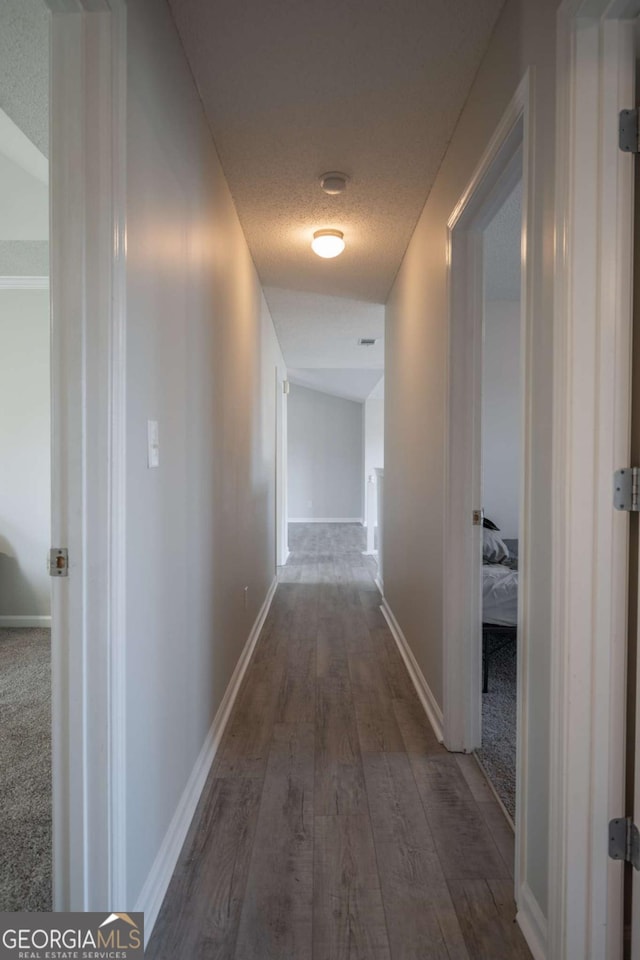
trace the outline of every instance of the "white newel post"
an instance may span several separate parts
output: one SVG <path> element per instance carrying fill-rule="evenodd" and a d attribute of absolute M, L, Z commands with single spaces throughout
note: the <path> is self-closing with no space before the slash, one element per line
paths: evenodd
<path fill-rule="evenodd" d="M 366 495 L 366 508 L 367 540 L 366 551 L 367 555 L 373 555 L 375 552 L 375 530 L 377 523 L 376 488 L 376 481 L 375 474 L 371 473 L 367 478 Z"/>
<path fill-rule="evenodd" d="M 380 584 L 384 583 L 383 564 L 383 524 L 384 502 L 384 470 L 380 468 L 375 468 L 376 482 L 374 488 L 377 498 L 377 534 L 378 544 L 377 548 L 378 554 L 377 558 Z"/>

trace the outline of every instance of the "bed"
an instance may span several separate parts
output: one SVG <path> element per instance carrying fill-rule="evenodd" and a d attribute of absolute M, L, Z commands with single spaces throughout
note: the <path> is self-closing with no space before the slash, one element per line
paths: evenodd
<path fill-rule="evenodd" d="M 490 660 L 504 647 L 516 641 L 517 636 L 518 586 L 518 540 L 501 541 L 496 532 L 490 531 L 488 535 L 485 530 L 485 546 L 483 550 L 482 583 L 483 609 L 482 621 L 483 643 L 483 693 L 488 693 L 488 679 Z"/>

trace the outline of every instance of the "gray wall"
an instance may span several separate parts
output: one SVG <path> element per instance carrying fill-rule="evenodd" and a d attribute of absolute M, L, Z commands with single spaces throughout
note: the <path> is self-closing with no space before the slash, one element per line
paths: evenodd
<path fill-rule="evenodd" d="M 448 329 L 447 222 L 528 66 L 532 66 L 535 97 L 532 140 L 535 145 L 532 221 L 534 225 L 530 255 L 538 268 L 532 293 L 533 329 L 531 349 L 533 462 L 531 479 L 530 596 L 531 616 L 529 637 L 528 696 L 527 807 L 525 880 L 544 915 L 547 911 L 551 571 L 549 561 L 551 533 L 554 210 L 556 0 L 507 0 L 393 287 L 387 305 L 385 331 L 385 595 L 439 704 L 443 705 L 443 556 L 445 501 L 445 441 Z"/>
<path fill-rule="evenodd" d="M 46 566 L 50 535 L 50 373 L 49 294 L 47 290 L 0 290 L 0 625 L 3 617 L 48 617 L 50 613 L 50 581 Z"/>
<path fill-rule="evenodd" d="M 128 5 L 127 256 L 127 681 L 127 903 L 134 904 L 146 880 L 250 631 L 275 575 L 275 446 L 276 364 L 285 372 L 272 323 L 167 5 L 155 0 L 139 0 Z M 160 468 L 147 470 L 146 432 L 148 419 L 159 421 Z M 248 586 L 248 606 L 244 605 L 244 585 Z"/>
<path fill-rule="evenodd" d="M 363 519 L 363 404 L 333 396 L 292 384 L 288 402 L 288 507 L 290 520 L 303 519 Z"/>

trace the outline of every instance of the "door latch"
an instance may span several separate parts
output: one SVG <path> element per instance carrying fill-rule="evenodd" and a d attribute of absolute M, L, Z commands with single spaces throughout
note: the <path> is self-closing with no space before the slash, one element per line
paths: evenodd
<path fill-rule="evenodd" d="M 68 550 L 65 548 L 51 548 L 49 554 L 49 573 L 51 577 L 68 577 L 69 571 L 69 565 Z"/>

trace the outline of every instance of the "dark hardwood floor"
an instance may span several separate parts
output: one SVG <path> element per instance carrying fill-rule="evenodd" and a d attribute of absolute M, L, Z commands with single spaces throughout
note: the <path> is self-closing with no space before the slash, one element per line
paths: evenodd
<path fill-rule="evenodd" d="M 152 960 L 507 960 L 531 957 L 514 918 L 512 833 L 473 757 L 448 754 L 434 737 L 380 609 L 372 560 L 363 557 L 364 531 L 356 525 L 291 525 L 291 556 L 280 577 L 280 583 L 147 950 Z"/>

